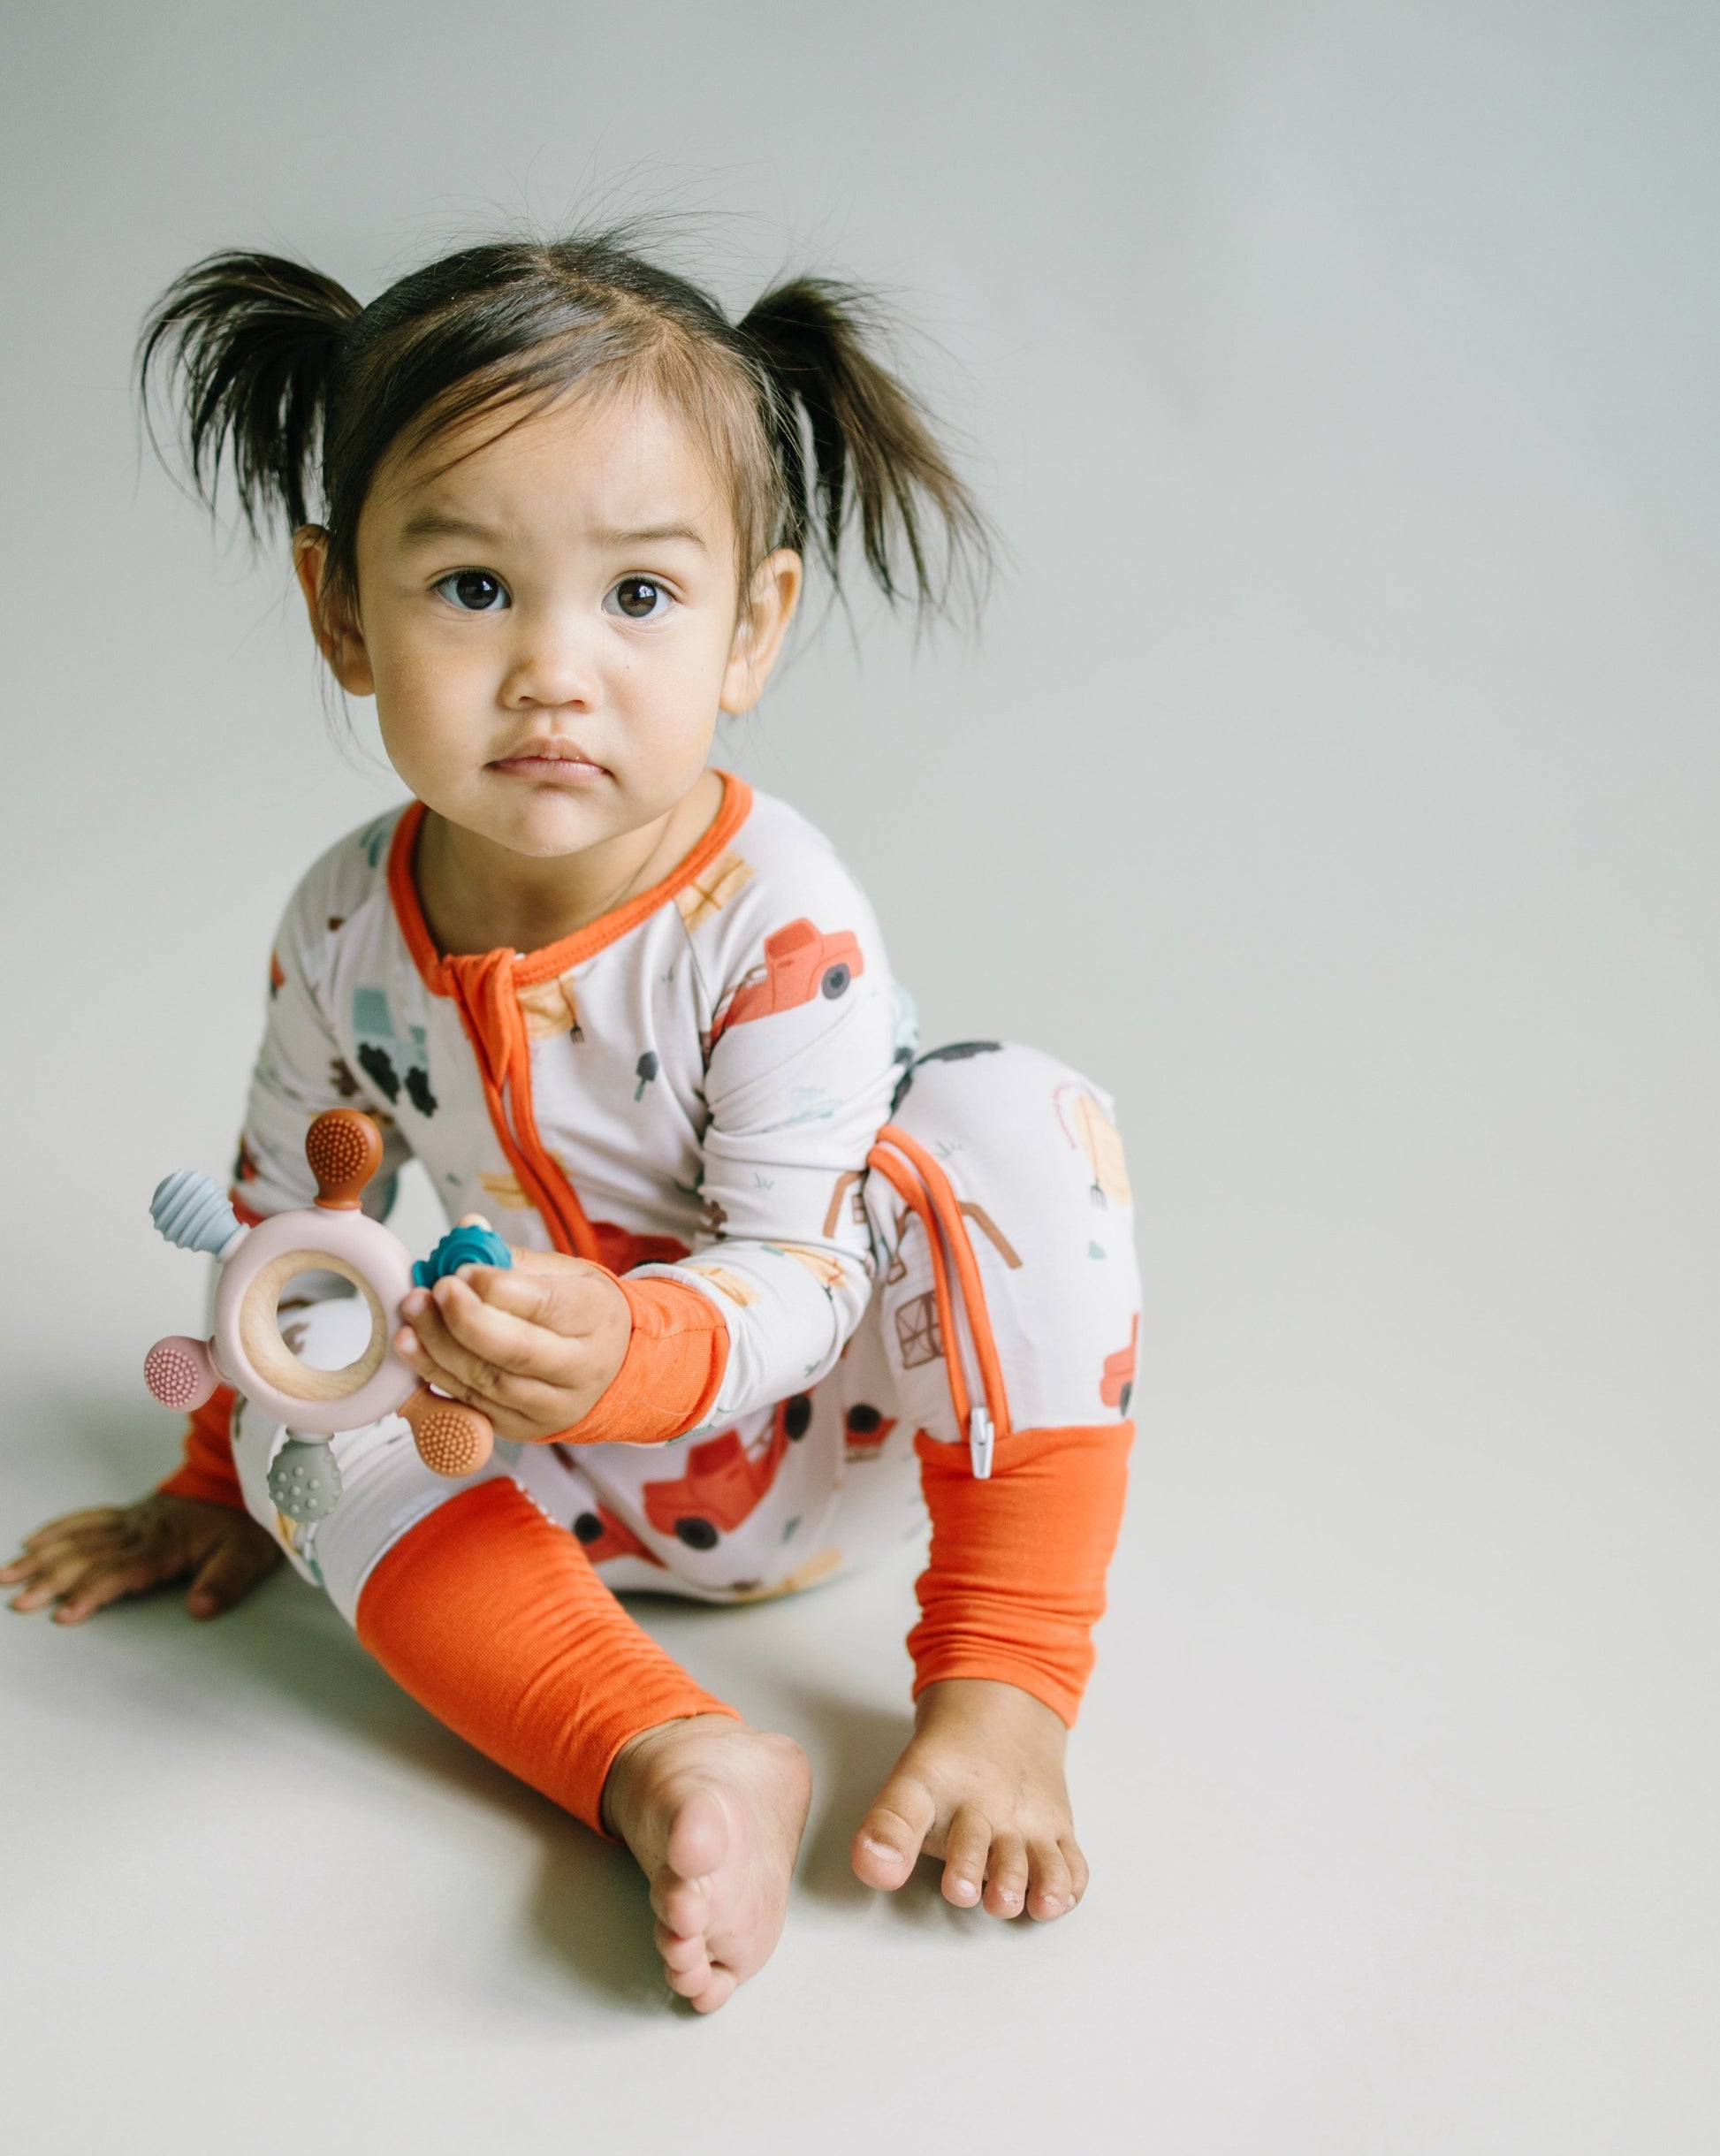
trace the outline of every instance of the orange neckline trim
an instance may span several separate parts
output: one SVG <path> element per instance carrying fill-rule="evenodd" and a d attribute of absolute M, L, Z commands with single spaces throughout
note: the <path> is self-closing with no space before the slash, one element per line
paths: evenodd
<path fill-rule="evenodd" d="M 754 797 L 748 781 L 719 767 L 725 794 L 715 819 L 685 857 L 659 882 L 567 937 L 515 958 L 513 977 L 517 985 L 529 987 L 559 977 L 621 937 L 691 883 L 719 857 L 750 814 Z M 415 846 L 427 808 L 415 799 L 401 814 L 390 846 L 387 881 L 396 919 L 422 979 L 433 993 L 445 997 L 454 994 L 447 959 L 437 950 L 423 915 L 414 870 Z M 468 965 L 484 954 L 460 954 Z"/>

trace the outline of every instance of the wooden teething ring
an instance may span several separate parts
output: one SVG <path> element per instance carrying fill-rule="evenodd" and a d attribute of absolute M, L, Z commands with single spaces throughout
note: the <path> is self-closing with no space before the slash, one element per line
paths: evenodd
<path fill-rule="evenodd" d="M 401 1299 L 412 1286 L 411 1260 L 397 1238 L 359 1209 L 362 1192 L 382 1162 L 382 1138 L 371 1118 L 354 1109 L 335 1109 L 317 1116 L 308 1133 L 305 1153 L 319 1186 L 315 1208 L 272 1216 L 253 1228 L 224 1267 L 217 1290 L 213 1347 L 220 1368 L 239 1390 L 294 1432 L 327 1436 L 398 1412 L 412 1428 L 421 1457 L 438 1473 L 453 1477 L 473 1473 L 489 1458 L 494 1436 L 488 1419 L 479 1412 L 431 1392 L 391 1349 Z M 310 1271 L 334 1271 L 353 1283 L 368 1305 L 371 1328 L 367 1349 L 343 1370 L 322 1372 L 300 1362 L 281 1337 L 277 1313 L 280 1293 L 293 1276 Z"/>

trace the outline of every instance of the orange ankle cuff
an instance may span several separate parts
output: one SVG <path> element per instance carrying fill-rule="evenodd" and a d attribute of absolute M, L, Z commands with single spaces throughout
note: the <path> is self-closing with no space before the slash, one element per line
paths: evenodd
<path fill-rule="evenodd" d="M 485 1755 L 602 1833 L 601 1801 L 607 1772 L 621 1746 L 644 1730 L 684 1716 L 735 1711 L 704 1691 L 628 1614 L 599 1579 L 571 1533 L 553 1525 L 511 1480 L 497 1479 L 462 1490 L 421 1520 L 378 1561 L 360 1595 L 355 1627 L 362 1645 L 410 1695 Z"/>
<path fill-rule="evenodd" d="M 1126 1459 L 1135 1426 L 1125 1423 L 1017 1431 L 997 1440 L 990 1478 L 974 1479 L 966 1446 L 940 1443 L 919 1432 L 915 1441 L 932 1531 L 930 1561 L 916 1587 L 923 1614 L 907 1642 L 916 1666 L 915 1697 L 930 1683 L 955 1677 L 988 1678 L 1013 1684 L 1042 1700 L 1072 1726 L 1094 1658 L 1090 1630 L 1105 1607 L 1105 1575 L 1117 1537 L 1126 1487 Z"/>

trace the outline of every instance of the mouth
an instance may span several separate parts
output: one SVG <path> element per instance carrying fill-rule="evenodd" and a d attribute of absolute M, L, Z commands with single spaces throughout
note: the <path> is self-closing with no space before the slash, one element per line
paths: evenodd
<path fill-rule="evenodd" d="M 608 774 L 605 768 L 575 743 L 559 738 L 529 742 L 511 756 L 493 761 L 486 767 L 495 773 L 534 781 L 570 784 L 590 783 Z"/>

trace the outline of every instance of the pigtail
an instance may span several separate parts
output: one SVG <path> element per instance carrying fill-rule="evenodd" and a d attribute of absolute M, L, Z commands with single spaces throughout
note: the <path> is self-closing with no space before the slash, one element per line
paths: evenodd
<path fill-rule="evenodd" d="M 146 318 L 136 351 L 137 385 L 152 443 L 161 453 L 148 414 L 152 375 L 164 369 L 179 391 L 179 430 L 196 493 L 213 510 L 223 461 L 227 459 L 247 528 L 255 538 L 277 508 L 294 529 L 308 521 L 308 496 L 320 456 L 329 393 L 344 331 L 362 310 L 341 286 L 304 266 L 268 255 L 227 251 L 209 256 L 170 285 Z"/>
<path fill-rule="evenodd" d="M 867 567 L 891 604 L 908 595 L 924 613 L 953 612 L 958 594 L 978 608 L 993 564 L 995 543 L 983 514 L 949 462 L 925 411 L 899 380 L 871 354 L 880 328 L 875 302 L 857 288 L 824 278 L 803 277 L 765 295 L 739 324 L 739 334 L 753 353 L 770 390 L 770 416 L 787 505 L 780 544 L 802 551 L 813 539 L 840 588 L 840 542 L 852 506 Z M 941 547 L 930 540 L 933 523 L 941 525 Z"/>

